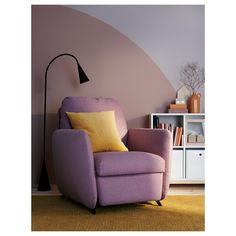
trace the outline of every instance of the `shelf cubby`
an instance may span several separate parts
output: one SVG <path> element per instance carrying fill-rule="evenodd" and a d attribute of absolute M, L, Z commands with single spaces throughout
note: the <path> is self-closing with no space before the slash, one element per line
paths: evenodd
<path fill-rule="evenodd" d="M 191 114 L 193 113 L 151 113 L 150 116 L 150 128 L 157 128 L 156 120 L 161 123 L 171 124 L 173 136 L 173 144 L 174 144 L 174 139 L 176 127 L 183 127 L 182 138 L 180 145 L 174 145 L 173 146 L 173 158 L 172 162 L 171 181 L 172 184 L 182 184 L 186 183 L 193 184 L 200 184 L 204 183 L 204 171 L 205 149 L 205 114 L 201 113 Z M 196 136 L 196 142 L 189 142 L 188 137 L 190 135 Z M 200 135 L 203 140 L 202 142 L 197 142 L 197 136 Z"/>

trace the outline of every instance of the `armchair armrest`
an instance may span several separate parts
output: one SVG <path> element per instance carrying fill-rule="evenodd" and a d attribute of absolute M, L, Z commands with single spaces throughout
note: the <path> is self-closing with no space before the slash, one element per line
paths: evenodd
<path fill-rule="evenodd" d="M 53 158 L 53 162 L 55 174 L 56 181 L 59 189 L 64 195 L 69 197 L 72 199 L 80 202 L 89 208 L 93 209 L 96 205 L 97 197 L 97 191 L 95 174 L 94 163 L 94 159 L 93 155 L 90 141 L 86 132 L 80 130 L 66 129 L 62 129 L 54 131 L 52 139 Z"/>
<path fill-rule="evenodd" d="M 172 134 L 168 130 L 162 129 L 155 129 L 140 128 L 136 129 L 130 129 L 128 132 L 128 140 L 127 145 L 129 150 L 132 151 L 140 151 L 149 152 L 158 155 L 164 159 L 165 161 L 165 171 L 163 179 L 163 184 L 162 199 L 165 197 L 169 188 L 169 183 L 171 168 L 172 149 L 173 141 Z"/>

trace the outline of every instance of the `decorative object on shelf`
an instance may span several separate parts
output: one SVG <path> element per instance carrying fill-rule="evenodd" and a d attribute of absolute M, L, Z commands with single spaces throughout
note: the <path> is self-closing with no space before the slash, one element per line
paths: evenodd
<path fill-rule="evenodd" d="M 186 104 L 185 99 L 183 98 L 176 98 L 175 104 Z"/>
<path fill-rule="evenodd" d="M 196 143 L 197 141 L 197 136 L 194 134 L 189 134 L 187 138 L 188 143 Z"/>
<path fill-rule="evenodd" d="M 201 95 L 199 92 L 198 94 L 194 92 L 193 93 L 189 98 L 189 107 L 190 113 L 200 113 L 200 101 Z"/>
<path fill-rule="evenodd" d="M 187 104 L 187 101 L 190 95 L 191 95 L 191 91 L 185 86 L 184 85 L 178 89 L 177 92 L 176 104 L 180 103 L 184 103 Z"/>
<path fill-rule="evenodd" d="M 197 143 L 204 143 L 205 139 L 204 141 L 204 136 L 200 134 L 198 134 L 197 137 Z"/>
<path fill-rule="evenodd" d="M 187 104 L 186 106 L 186 101 L 190 94 L 189 90 L 184 86 L 183 86 L 178 90 L 177 91 L 177 99 L 176 97 L 175 103 L 171 103 L 168 109 L 168 113 L 188 113 Z"/>
<path fill-rule="evenodd" d="M 43 136 L 43 160 L 41 172 L 39 181 L 38 190 L 41 191 L 48 191 L 51 189 L 50 186 L 48 175 L 46 167 L 46 158 L 45 160 L 46 154 L 46 115 L 47 95 L 47 76 L 48 70 L 53 61 L 62 56 L 70 56 L 74 58 L 77 64 L 80 82 L 80 84 L 90 81 L 89 80 L 87 76 L 81 67 L 77 59 L 74 55 L 68 53 L 64 53 L 58 55 L 51 60 L 47 66 L 46 70 L 45 71 L 45 78 L 44 97 L 44 117 Z"/>
<path fill-rule="evenodd" d="M 203 123 L 205 122 L 205 118 L 200 115 L 190 115 L 190 117 L 185 119 L 185 126 L 187 130 L 187 140 L 186 138 L 187 145 L 192 146 L 200 147 L 205 145 L 204 142 L 204 136 Z"/>
<path fill-rule="evenodd" d="M 180 81 L 185 85 L 187 89 L 191 92 L 192 96 L 189 97 L 189 109 L 190 113 L 199 113 L 200 111 L 200 99 L 201 95 L 198 93 L 197 93 L 199 89 L 205 82 L 205 75 L 204 68 L 200 67 L 196 62 L 191 62 L 193 63 L 187 63 L 187 65 L 181 68 L 180 73 Z"/>

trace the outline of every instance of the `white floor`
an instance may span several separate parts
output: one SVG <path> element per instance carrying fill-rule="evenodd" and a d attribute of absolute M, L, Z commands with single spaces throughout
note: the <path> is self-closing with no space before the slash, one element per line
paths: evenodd
<path fill-rule="evenodd" d="M 184 185 L 174 184 L 176 185 L 171 185 L 169 190 L 168 195 L 204 195 L 204 185 L 196 184 L 189 185 L 185 184 Z M 59 191 L 58 190 L 56 185 L 51 185 L 51 190 L 49 191 L 39 191 L 38 192 L 37 187 L 33 187 L 32 191 L 32 195 L 36 195 L 55 196 L 59 196 L 61 195 Z"/>

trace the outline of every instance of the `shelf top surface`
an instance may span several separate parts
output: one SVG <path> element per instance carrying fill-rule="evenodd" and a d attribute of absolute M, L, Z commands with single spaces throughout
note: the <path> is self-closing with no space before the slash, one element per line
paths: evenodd
<path fill-rule="evenodd" d="M 173 146 L 173 149 L 185 149 L 183 148 L 188 149 L 205 149 L 205 146 L 203 145 L 198 145 L 200 146 L 195 145 L 191 146 L 190 145 L 187 145 L 183 146 Z"/>
<path fill-rule="evenodd" d="M 205 113 L 151 113 L 151 115 L 168 116 L 205 116 Z"/>

